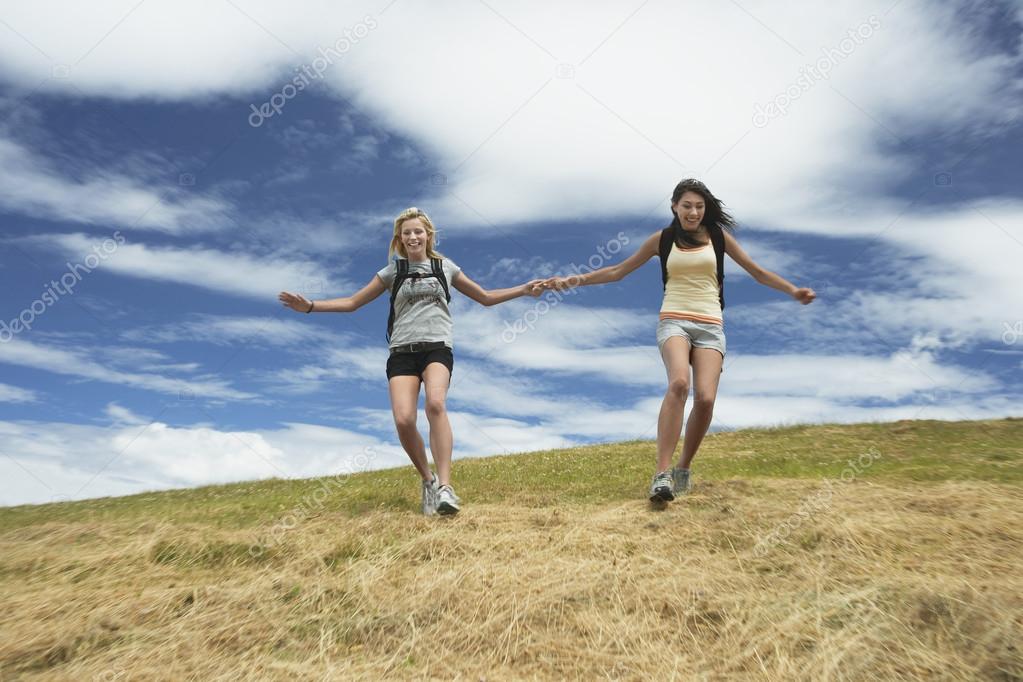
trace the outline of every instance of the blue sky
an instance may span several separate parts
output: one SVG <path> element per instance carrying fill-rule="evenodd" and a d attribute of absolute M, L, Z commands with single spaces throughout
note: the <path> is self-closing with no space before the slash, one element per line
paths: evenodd
<path fill-rule="evenodd" d="M 1017 3 L 860 3 L 774 7 L 753 1 L 687 9 L 657 1 L 622 5 L 457 2 L 431 7 L 399 1 L 281 8 L 257 3 L 114 3 L 4 9 L 0 14 L 0 225 L 2 229 L 0 360 L 0 505 L 42 502 L 272 476 L 310 476 L 406 463 L 391 426 L 384 373 L 386 298 L 352 315 L 299 315 L 277 304 L 282 288 L 322 299 L 352 293 L 384 265 L 392 218 L 410 204 L 426 209 L 441 229 L 440 249 L 483 286 L 503 288 L 585 263 L 615 263 L 667 222 L 669 193 L 682 176 L 702 178 L 739 219 L 738 239 L 756 261 L 820 295 L 808 308 L 756 283 L 730 263 L 726 282 L 728 347 L 714 428 L 911 418 L 966 419 L 1018 415 L 1023 354 L 1020 87 L 1021 6 Z M 458 458 L 602 441 L 652 437 L 665 380 L 653 337 L 662 286 L 653 261 L 620 283 L 484 309 L 455 294 L 456 366 L 449 401 Z M 70 292 L 46 295 L 50 283 L 91 258 Z M 252 107 L 275 101 L 280 111 L 252 126 Z M 323 67 L 301 92 L 285 90 L 292 78 Z"/>

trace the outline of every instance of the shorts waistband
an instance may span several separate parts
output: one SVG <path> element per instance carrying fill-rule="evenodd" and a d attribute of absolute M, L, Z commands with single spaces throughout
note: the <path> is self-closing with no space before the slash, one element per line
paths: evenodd
<path fill-rule="evenodd" d="M 445 348 L 446 344 L 442 341 L 436 342 L 416 342 L 394 347 L 390 349 L 390 353 L 407 353 L 426 352 Z"/>

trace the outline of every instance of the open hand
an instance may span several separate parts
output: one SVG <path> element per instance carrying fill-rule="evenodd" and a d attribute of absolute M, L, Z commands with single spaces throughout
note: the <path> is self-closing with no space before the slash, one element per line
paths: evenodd
<path fill-rule="evenodd" d="M 816 297 L 816 293 L 810 288 L 799 288 L 791 295 L 802 304 L 806 305 L 814 301 Z"/>
<path fill-rule="evenodd" d="M 300 294 L 294 294 L 285 291 L 280 293 L 278 298 L 284 306 L 288 307 L 298 312 L 304 313 L 308 311 L 311 305 L 311 301 L 307 299 Z"/>

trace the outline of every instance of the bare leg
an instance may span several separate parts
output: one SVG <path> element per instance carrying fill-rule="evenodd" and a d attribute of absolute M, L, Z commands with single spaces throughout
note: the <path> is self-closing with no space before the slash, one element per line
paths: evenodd
<path fill-rule="evenodd" d="M 423 480 L 428 481 L 432 479 L 424 443 L 416 426 L 420 379 L 415 376 L 395 376 L 389 380 L 389 392 L 395 425 L 400 442 Z"/>
<path fill-rule="evenodd" d="M 723 362 L 723 357 L 719 351 L 707 348 L 694 348 L 691 354 L 691 360 L 694 378 L 694 398 L 693 405 L 686 428 L 682 451 L 679 461 L 680 468 L 688 468 L 696 453 L 711 423 Z"/>
<path fill-rule="evenodd" d="M 689 363 L 690 347 L 686 338 L 674 336 L 667 339 L 662 348 L 662 358 L 665 364 L 668 381 L 668 388 L 663 399 L 658 420 L 657 443 L 657 472 L 669 469 L 681 433 L 686 399 L 689 391 Z"/>
<path fill-rule="evenodd" d="M 439 485 L 450 485 L 451 465 L 453 445 L 453 436 L 446 408 L 446 397 L 451 375 L 447 367 L 439 362 L 430 362 L 423 371 L 423 378 L 426 389 L 426 413 L 430 426 L 429 434 L 431 451 L 437 471 Z"/>

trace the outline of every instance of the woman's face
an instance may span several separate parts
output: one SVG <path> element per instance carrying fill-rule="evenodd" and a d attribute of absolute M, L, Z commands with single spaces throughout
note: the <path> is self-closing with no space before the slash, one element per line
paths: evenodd
<path fill-rule="evenodd" d="M 703 219 L 705 211 L 705 200 L 700 194 L 690 191 L 686 191 L 672 207 L 679 219 L 684 229 L 694 231 L 698 229 Z"/>
<path fill-rule="evenodd" d="M 402 222 L 400 234 L 401 241 L 410 260 L 423 260 L 426 256 L 427 250 L 428 234 L 425 226 L 420 218 L 412 218 Z"/>

